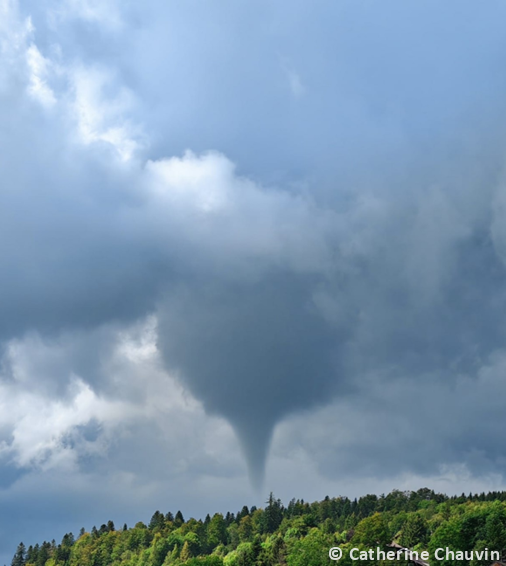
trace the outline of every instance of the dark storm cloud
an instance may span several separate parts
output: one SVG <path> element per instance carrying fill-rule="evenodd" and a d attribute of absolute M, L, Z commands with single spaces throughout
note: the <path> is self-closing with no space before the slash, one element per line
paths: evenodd
<path fill-rule="evenodd" d="M 261 277 L 230 282 L 210 271 L 207 278 L 186 282 L 179 291 L 169 295 L 159 310 L 159 343 L 168 367 L 178 369 L 181 379 L 211 412 L 225 416 L 235 427 L 243 443 L 253 477 L 258 483 L 273 426 L 285 415 L 320 404 L 339 394 L 369 402 L 365 385 L 371 377 L 381 390 L 392 390 L 391 396 L 398 401 L 399 376 L 412 383 L 400 421 L 411 419 L 410 404 L 416 398 L 421 410 L 431 416 L 433 409 L 430 399 L 415 393 L 430 381 L 432 395 L 449 395 L 448 388 L 456 387 L 463 375 L 468 375 L 479 391 L 485 386 L 477 378 L 492 354 L 505 346 L 506 270 L 496 247 L 498 241 L 490 227 L 496 222 L 492 201 L 476 207 L 473 192 L 462 193 L 452 202 L 445 191 L 427 190 L 408 198 L 400 205 L 385 199 L 359 205 L 335 221 L 333 268 L 314 275 L 264 273 Z M 472 437 L 450 431 L 436 452 L 431 439 L 438 431 L 420 425 L 417 429 L 416 445 L 425 447 L 418 458 L 404 458 L 406 468 L 428 473 L 443 462 L 467 461 L 465 450 L 456 447 Z M 388 450 L 367 448 L 360 454 L 377 472 L 390 470 L 393 460 Z M 494 469 L 499 461 L 487 451 L 498 442 L 482 443 L 483 466 Z M 345 456 L 344 469 L 349 470 L 358 463 L 351 449 L 336 452 L 336 457 Z M 466 419 L 463 411 L 452 412 L 462 394 L 457 388 L 456 399 L 446 410 L 447 418 Z M 374 422 L 383 412 L 373 404 L 365 410 L 371 416 L 370 438 L 374 438 Z M 476 396 L 481 418 L 488 419 L 485 401 Z M 394 448 L 401 433 L 396 429 L 389 431 L 389 440 Z M 388 410 L 395 411 L 392 400 Z"/>
<path fill-rule="evenodd" d="M 450 379 L 448 372 L 419 374 L 415 380 L 407 378 L 393 370 L 380 378 L 372 373 L 363 381 L 355 394 L 339 400 L 305 420 L 297 418 L 284 425 L 280 444 L 287 447 L 302 446 L 323 477 L 336 479 L 346 477 L 384 479 L 412 474 L 427 478 L 463 473 L 468 481 L 501 475 L 505 460 L 502 438 L 506 424 L 501 407 L 505 387 L 504 378 L 505 361 L 503 352 L 491 356 L 477 373 L 474 368 Z"/>
<path fill-rule="evenodd" d="M 259 487 L 262 479 L 266 455 L 274 425 L 284 415 L 312 404 L 323 403 L 334 390 L 333 377 L 338 375 L 336 334 L 309 303 L 311 283 L 292 276 L 276 275 L 257 281 L 240 284 L 218 285 L 206 282 L 187 286 L 166 301 L 160 317 L 160 344 L 168 366 L 180 370 L 182 379 L 197 397 L 203 399 L 209 412 L 225 416 L 234 426 L 242 443 L 254 483 Z"/>
<path fill-rule="evenodd" d="M 450 387 L 465 373 L 475 380 L 493 353 L 504 348 L 506 218 L 503 179 L 506 136 L 504 5 L 496 1 L 478 9 L 472 2 L 366 4 L 353 1 L 336 3 L 274 5 L 149 3 L 120 10 L 114 1 L 102 8 L 90 1 L 73 14 L 71 3 L 52 3 L 31 13 L 36 31 L 7 35 L 0 114 L 0 258 L 0 335 L 5 342 L 39 334 L 64 344 L 62 359 L 43 358 L 39 380 L 64 384 L 65 376 L 74 372 L 106 396 L 120 395 L 101 365 L 114 341 L 107 331 L 154 314 L 159 320 L 158 344 L 166 364 L 210 412 L 229 419 L 241 440 L 253 481 L 260 485 L 273 428 L 285 416 L 338 398 L 353 399 L 372 375 L 385 390 L 398 388 L 396 375 L 409 380 L 413 396 L 429 374 L 438 376 L 433 387 Z M 431 458 L 467 461 L 466 439 L 450 432 L 445 438 L 449 449 L 422 454 L 407 466 L 415 469 Z M 494 443 L 482 442 L 484 469 L 494 469 L 503 453 Z M 368 452 L 376 470 L 390 468 L 381 451 Z M 39 41 L 40 57 L 26 67 L 31 42 Z M 26 2 L 11 25 L 32 11 Z"/>

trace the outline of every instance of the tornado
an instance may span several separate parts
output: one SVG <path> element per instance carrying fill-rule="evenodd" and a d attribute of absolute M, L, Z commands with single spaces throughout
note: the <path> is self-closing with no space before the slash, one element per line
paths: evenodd
<path fill-rule="evenodd" d="M 322 403 L 328 399 L 336 370 L 334 358 L 336 350 L 335 333 L 329 325 L 315 310 L 311 302 L 312 281 L 278 273 L 257 281 L 221 284 L 198 281 L 186 285 L 168 297 L 159 311 L 159 346 L 169 370 L 175 371 L 180 380 L 203 404 L 208 413 L 224 417 L 233 427 L 240 442 L 252 485 L 256 490 L 262 487 L 271 438 L 276 424 L 288 414 Z"/>

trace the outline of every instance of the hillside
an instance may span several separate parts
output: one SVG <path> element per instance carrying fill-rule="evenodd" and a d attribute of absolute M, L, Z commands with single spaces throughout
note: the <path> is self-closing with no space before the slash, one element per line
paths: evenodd
<path fill-rule="evenodd" d="M 341 546 L 344 555 L 339 564 L 381 564 L 387 561 L 351 561 L 346 551 L 354 547 L 367 549 L 379 546 L 384 547 L 393 541 L 412 549 L 432 551 L 439 547 L 448 547 L 458 550 L 506 549 L 506 492 L 450 497 L 425 489 L 414 492 L 395 491 L 385 496 L 368 495 L 352 501 L 346 497 L 326 498 L 319 502 L 310 503 L 293 499 L 286 507 L 271 494 L 263 509 L 244 507 L 237 513 L 207 515 L 204 521 L 192 518 L 185 520 L 181 512 L 163 514 L 157 510 L 147 525 L 141 522 L 130 528 L 125 525 L 118 529 L 111 521 L 87 533 L 83 528 L 77 537 L 69 532 L 58 545 L 54 540 L 26 548 L 23 542 L 19 545 L 12 561 L 12 566 L 181 566 L 272 566 L 280 564 L 291 566 L 318 566 L 332 563 L 327 555 L 330 547 Z M 450 560 L 444 561 L 431 560 L 431 564 L 463 566 L 479 562 Z"/>

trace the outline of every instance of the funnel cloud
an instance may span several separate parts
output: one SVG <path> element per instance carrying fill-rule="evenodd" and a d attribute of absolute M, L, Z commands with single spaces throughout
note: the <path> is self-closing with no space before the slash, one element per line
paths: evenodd
<path fill-rule="evenodd" d="M 268 449 L 275 424 L 288 414 L 324 403 L 333 392 L 338 346 L 332 326 L 318 314 L 311 300 L 312 285 L 302 277 L 275 274 L 259 281 L 236 281 L 224 283 L 220 286 L 206 282 L 192 284 L 165 302 L 159 319 L 159 343 L 168 367 L 179 372 L 182 380 L 197 397 L 203 400 L 208 411 L 226 418 L 234 427 L 241 442 L 252 482 L 257 488 L 261 487 Z"/>

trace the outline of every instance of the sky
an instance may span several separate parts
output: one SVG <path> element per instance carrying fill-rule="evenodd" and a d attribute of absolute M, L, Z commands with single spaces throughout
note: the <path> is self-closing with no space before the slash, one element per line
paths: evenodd
<path fill-rule="evenodd" d="M 196 1 L 154 0 L 0 0 L 0 563 L 9 563 L 17 543 L 35 544 L 113 520 L 119 526 L 148 520 L 156 509 L 197 517 L 263 504 L 270 491 L 285 501 L 429 487 L 448 494 L 505 489 L 506 301 L 506 5 L 503 1 L 435 0 Z"/>

